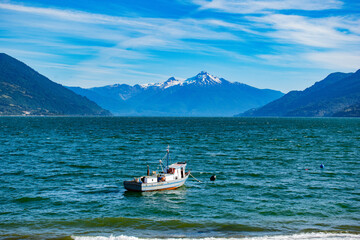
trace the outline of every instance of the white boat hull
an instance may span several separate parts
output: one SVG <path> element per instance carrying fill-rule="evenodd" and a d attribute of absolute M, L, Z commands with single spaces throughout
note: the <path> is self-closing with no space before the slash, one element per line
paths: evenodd
<path fill-rule="evenodd" d="M 182 186 L 186 181 L 188 178 L 189 174 L 185 174 L 187 175 L 183 178 L 179 179 L 170 181 L 159 182 L 151 183 L 146 183 L 131 181 L 124 181 L 124 188 L 130 191 L 136 191 L 140 192 L 151 191 L 168 190 L 175 189 Z"/>

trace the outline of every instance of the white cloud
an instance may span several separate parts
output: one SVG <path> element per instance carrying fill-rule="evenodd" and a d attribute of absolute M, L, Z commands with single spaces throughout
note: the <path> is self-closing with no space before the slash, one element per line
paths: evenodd
<path fill-rule="evenodd" d="M 359 69 L 360 69 L 360 51 L 358 48 L 356 51 L 352 51 L 349 49 L 351 51 L 340 51 L 318 52 L 313 52 L 305 54 L 304 57 L 308 60 L 315 63 L 324 68 L 333 69 L 337 69 L 337 71 L 353 71 Z"/>
<path fill-rule="evenodd" d="M 267 28 L 266 32 L 261 34 L 273 39 L 279 45 L 273 47 L 277 50 L 272 54 L 267 53 L 256 55 L 259 59 L 269 65 L 287 67 L 328 69 L 339 71 L 350 71 L 360 68 L 360 28 L 359 19 L 348 17 L 337 17 L 311 18 L 302 16 L 275 14 L 270 14 L 260 17 L 249 17 L 250 20 L 258 23 L 260 28 Z"/>
<path fill-rule="evenodd" d="M 69 54 L 71 49 L 76 50 L 75 54 L 82 54 L 101 55 L 103 47 L 96 46 L 99 43 L 92 40 L 98 40 L 107 44 L 110 50 L 105 53 L 113 56 L 121 50 L 130 54 L 119 54 L 127 57 L 128 55 L 130 59 L 139 58 L 148 54 L 139 51 L 144 49 L 168 51 L 181 51 L 204 50 L 199 52 L 209 52 L 209 49 L 220 50 L 207 46 L 192 40 L 223 40 L 238 41 L 241 39 L 227 29 L 235 29 L 235 31 L 244 31 L 251 32 L 247 28 L 237 24 L 228 23 L 222 20 L 210 19 L 193 19 L 189 18 L 183 19 L 143 18 L 139 17 L 133 18 L 112 16 L 100 14 L 95 14 L 79 11 L 33 7 L 11 4 L 0 3 L 0 8 L 9 12 L 7 17 L 0 23 L 0 27 L 7 28 L 25 43 L 34 43 L 41 47 L 43 51 L 46 47 L 54 50 L 59 49 L 64 53 L 64 49 L 69 49 L 65 52 Z M 81 40 L 79 44 L 73 44 L 70 39 L 68 42 L 65 38 Z M 32 31 L 23 31 L 24 26 L 26 28 Z M 219 32 L 219 27 L 224 28 Z"/>
<path fill-rule="evenodd" d="M 40 15 L 45 15 L 51 18 L 60 19 L 76 22 L 94 23 L 103 24 L 115 23 L 120 24 L 126 24 L 130 26 L 135 26 L 140 27 L 138 26 L 148 27 L 152 25 L 144 21 L 138 21 L 127 18 L 124 18 L 106 15 L 101 14 L 97 14 L 80 11 L 70 10 L 66 10 L 50 8 L 44 8 L 27 6 L 16 4 L 0 3 L 0 8 L 2 9 L 33 14 Z"/>
<path fill-rule="evenodd" d="M 11 19 L 15 22 L 24 24 L 30 27 L 36 27 L 46 29 L 52 32 L 56 31 L 70 33 L 76 35 L 83 35 L 84 37 L 113 40 L 117 38 L 121 38 L 125 35 L 129 36 L 129 33 L 134 33 L 146 35 L 153 35 L 178 39 L 210 39 L 237 40 L 236 36 L 228 32 L 219 32 L 212 28 L 221 25 L 225 27 L 235 27 L 235 25 L 231 25 L 223 21 L 204 19 L 205 20 L 191 19 L 175 19 L 153 18 L 143 18 L 139 17 L 135 18 L 111 16 L 107 15 L 90 13 L 79 11 L 33 7 L 12 4 L 0 3 L 0 9 L 10 10 L 16 12 L 22 12 L 30 15 L 26 16 L 22 15 L 19 19 Z M 42 16 L 48 20 L 46 21 L 29 17 L 32 15 L 37 15 Z M 244 27 L 241 27 L 237 25 L 238 30 L 248 30 Z M 68 31 L 73 29 L 76 31 Z M 101 32 L 97 32 L 100 28 Z"/>
<path fill-rule="evenodd" d="M 10 49 L 2 47 L 0 49 L 1 54 L 2 53 L 6 53 L 10 55 L 16 55 L 31 56 L 48 57 L 46 58 L 56 57 L 56 55 L 47 53 L 39 52 L 28 50 Z M 1 38 L 0 41 L 2 40 Z"/>
<path fill-rule="evenodd" d="M 285 52 L 277 54 L 271 54 L 257 55 L 261 62 L 265 64 L 279 67 L 294 68 L 303 68 L 322 69 L 326 69 L 332 71 L 352 71 L 360 69 L 360 51 L 359 49 L 352 51 L 349 49 L 347 50 L 331 51 L 315 51 L 299 52 L 291 54 Z"/>
<path fill-rule="evenodd" d="M 200 10 L 211 10 L 223 12 L 244 14 L 251 13 L 263 13 L 270 10 L 315 10 L 336 9 L 341 8 L 342 2 L 338 0 L 274 0 L 209 0 L 211 1 L 203 0 L 193 0 L 193 4 L 194 3 L 200 6 Z"/>
<path fill-rule="evenodd" d="M 335 48 L 354 44 L 359 46 L 360 42 L 360 36 L 358 33 L 360 28 L 356 21 L 354 22 L 340 17 L 318 18 L 310 18 L 302 16 L 277 14 L 271 14 L 261 17 L 249 17 L 249 20 L 262 24 L 262 27 L 265 27 L 269 30 L 265 32 L 265 35 L 276 39 L 284 43 L 298 44 L 307 46 L 327 48 Z"/>
<path fill-rule="evenodd" d="M 39 66 L 54 79 L 58 79 L 60 74 L 52 76 L 49 70 L 52 67 L 64 71 L 64 77 L 78 81 L 88 79 L 105 79 L 109 82 L 122 81 L 121 76 L 128 77 L 124 72 L 133 71 L 138 67 L 134 60 L 147 60 L 158 57 L 151 54 L 153 50 L 184 52 L 196 52 L 200 54 L 229 54 L 220 49 L 195 40 L 217 40 L 238 41 L 239 38 L 226 29 L 231 27 L 237 31 L 247 30 L 246 28 L 219 20 L 211 19 L 193 19 L 189 18 L 181 19 L 148 18 L 136 17 L 121 17 L 70 10 L 35 7 L 14 4 L 0 3 L 0 15 L 2 19 L 0 23 L 0 29 L 7 29 L 7 33 L 10 37 L 0 39 L 4 43 L 9 46 L 8 50 L 17 48 L 47 53 L 57 56 L 46 66 Z M 47 57 L 37 57 L 28 63 L 34 63 L 35 68 L 42 59 Z M 21 54 L 16 54 L 21 58 Z"/>

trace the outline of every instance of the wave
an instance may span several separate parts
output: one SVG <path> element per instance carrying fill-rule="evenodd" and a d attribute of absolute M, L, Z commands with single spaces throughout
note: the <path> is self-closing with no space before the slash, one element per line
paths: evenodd
<path fill-rule="evenodd" d="M 326 240 L 360 240 L 360 234 L 340 233 L 300 233 L 302 234 L 280 235 L 263 236 L 249 237 L 231 237 L 227 238 L 223 237 L 216 237 L 194 238 L 174 238 L 176 237 L 170 238 L 141 238 L 133 236 L 127 236 L 123 235 L 117 236 L 109 235 L 111 236 L 71 236 L 75 240 L 315 240 L 319 239 Z"/>

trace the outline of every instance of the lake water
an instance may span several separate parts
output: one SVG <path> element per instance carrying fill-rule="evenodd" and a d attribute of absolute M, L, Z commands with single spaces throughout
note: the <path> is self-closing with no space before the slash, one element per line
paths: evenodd
<path fill-rule="evenodd" d="M 316 118 L 171 118 L 69 117 L 0 117 L 0 239 L 114 239 L 125 240 L 182 238 L 187 239 L 360 239 L 360 119 Z M 164 156 L 169 143 L 173 161 L 187 161 L 189 170 L 202 184 L 190 178 L 183 187 L 176 190 L 144 193 L 125 192 L 122 182 L 147 173 L 146 165 L 150 165 L 151 171 L 156 170 L 159 159 Z M 215 183 L 208 180 L 212 174 L 218 175 Z M 326 168 L 320 169 L 322 163 Z"/>

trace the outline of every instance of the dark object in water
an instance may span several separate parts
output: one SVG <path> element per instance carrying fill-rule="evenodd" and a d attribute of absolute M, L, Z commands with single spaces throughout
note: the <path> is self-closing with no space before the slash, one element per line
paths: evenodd
<path fill-rule="evenodd" d="M 216 179 L 216 175 L 214 175 L 210 177 L 211 182 L 212 181 L 215 181 Z"/>
<path fill-rule="evenodd" d="M 324 168 L 324 165 L 322 164 L 321 163 L 320 168 Z"/>

